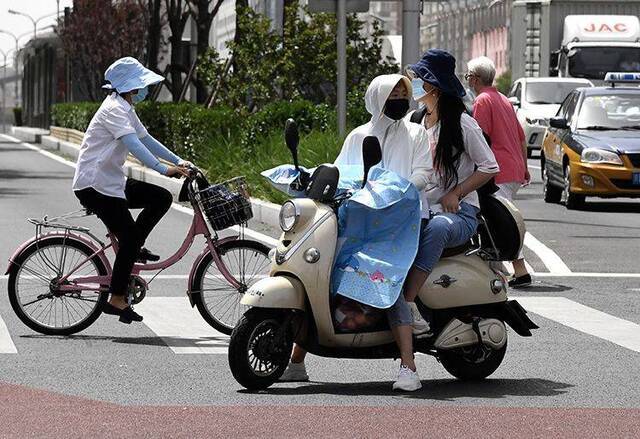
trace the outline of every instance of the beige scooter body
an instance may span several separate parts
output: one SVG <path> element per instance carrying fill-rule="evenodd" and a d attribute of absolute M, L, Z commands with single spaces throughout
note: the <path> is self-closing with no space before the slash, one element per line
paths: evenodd
<path fill-rule="evenodd" d="M 297 175 L 286 187 L 298 193 L 303 192 L 306 197 L 287 201 L 280 211 L 280 225 L 284 232 L 271 255 L 272 263 L 270 277 L 258 281 L 244 294 L 241 303 L 250 307 L 237 324 L 230 338 L 228 356 L 230 369 L 235 379 L 247 389 L 264 389 L 276 382 L 288 365 L 294 341 L 312 353 L 326 357 L 349 358 L 393 358 L 399 355 L 390 330 L 381 324 L 374 330 L 347 333 L 335 330 L 332 306 L 331 277 L 337 247 L 338 223 L 335 211 L 350 193 L 337 194 L 340 171 L 333 165 L 320 165 L 310 177 L 297 166 L 298 131 L 293 120 L 288 120 L 285 129 L 285 140 L 292 154 Z M 414 350 L 435 356 L 447 371 L 461 379 L 482 379 L 493 373 L 501 363 L 507 348 L 507 323 L 521 336 L 531 336 L 530 330 L 537 328 L 517 301 L 507 300 L 506 281 L 501 273 L 491 268 L 491 261 L 512 260 L 516 258 L 524 238 L 524 226 L 521 215 L 510 203 L 493 196 L 480 198 L 482 216 L 479 231 L 466 248 L 448 249 L 434 269 L 416 301 L 419 312 L 429 314 L 432 333 L 415 340 Z M 377 137 L 367 136 L 362 143 L 364 185 L 371 167 L 382 160 L 382 152 Z"/>
<path fill-rule="evenodd" d="M 254 307 L 303 310 L 306 316 L 313 317 L 317 333 L 317 344 L 325 348 L 345 348 L 370 347 L 393 343 L 391 331 L 370 332 L 353 334 L 337 333 L 334 327 L 330 299 L 330 280 L 336 250 L 337 232 L 337 218 L 330 206 L 308 199 L 295 199 L 294 203 L 298 217 L 297 223 L 293 230 L 282 234 L 279 244 L 272 255 L 271 277 L 263 279 L 250 288 L 242 300 L 242 304 Z M 464 252 L 454 256 L 441 259 L 418 296 L 423 304 L 434 310 L 507 302 L 507 297 L 504 279 L 498 272 L 491 269 L 489 263 L 480 256 L 481 252 Z M 520 232 L 524 236 L 524 227 Z"/>

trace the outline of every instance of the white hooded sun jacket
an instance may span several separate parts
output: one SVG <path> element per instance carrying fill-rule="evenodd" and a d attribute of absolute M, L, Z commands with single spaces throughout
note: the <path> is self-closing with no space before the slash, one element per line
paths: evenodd
<path fill-rule="evenodd" d="M 336 166 L 345 165 L 363 165 L 362 156 L 362 144 L 365 137 L 370 136 L 376 136 L 380 143 L 382 151 L 382 167 L 389 170 L 410 181 L 423 194 L 428 182 L 428 178 L 433 172 L 432 158 L 428 148 L 428 139 L 426 129 L 420 124 L 411 123 L 407 118 L 395 121 L 383 114 L 385 104 L 395 86 L 402 80 L 405 84 L 409 94 L 407 98 L 411 99 L 411 82 L 405 77 L 398 74 L 380 75 L 373 79 L 365 94 L 365 105 L 367 110 L 372 116 L 370 122 L 360 126 L 350 132 L 343 144 L 342 149 L 335 162 Z M 423 214 L 428 213 L 428 206 L 423 195 Z"/>

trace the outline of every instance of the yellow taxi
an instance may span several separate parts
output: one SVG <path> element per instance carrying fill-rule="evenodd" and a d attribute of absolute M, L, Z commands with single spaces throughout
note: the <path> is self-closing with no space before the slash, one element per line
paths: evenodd
<path fill-rule="evenodd" d="M 543 143 L 541 154 L 541 166 L 543 182 L 544 200 L 549 203 L 562 202 L 569 209 L 581 208 L 587 196 L 606 197 L 640 197 L 640 87 L 640 73 L 608 73 L 604 79 L 611 86 L 579 88 L 570 93 L 564 101 L 555 117 L 550 119 Z"/>

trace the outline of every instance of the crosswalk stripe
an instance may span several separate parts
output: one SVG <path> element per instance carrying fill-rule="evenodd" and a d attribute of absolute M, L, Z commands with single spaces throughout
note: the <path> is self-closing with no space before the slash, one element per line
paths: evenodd
<path fill-rule="evenodd" d="M 7 327 L 2 318 L 0 316 L 0 353 L 17 353 L 17 350 L 14 344 L 10 335 Z"/>
<path fill-rule="evenodd" d="M 517 300 L 526 310 L 564 325 L 577 330 L 611 342 L 636 352 L 640 352 L 640 325 L 597 310 L 563 297 L 511 297 Z"/>
<path fill-rule="evenodd" d="M 148 297 L 135 308 L 144 317 L 143 323 L 165 342 L 175 354 L 226 354 L 229 337 L 217 331 L 205 322 L 196 309 L 192 309 L 186 297 Z"/>

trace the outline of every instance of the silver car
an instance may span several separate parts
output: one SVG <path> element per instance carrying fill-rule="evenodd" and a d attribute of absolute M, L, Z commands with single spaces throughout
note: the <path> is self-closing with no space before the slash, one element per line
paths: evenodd
<path fill-rule="evenodd" d="M 555 116 L 560 106 L 568 94 L 575 89 L 581 87 L 594 87 L 588 79 L 574 78 L 546 77 L 530 77 L 517 79 L 512 86 L 508 96 L 515 108 L 518 119 L 524 131 L 528 149 L 528 156 L 531 157 L 532 151 L 541 149 L 542 142 L 551 117 Z"/>

